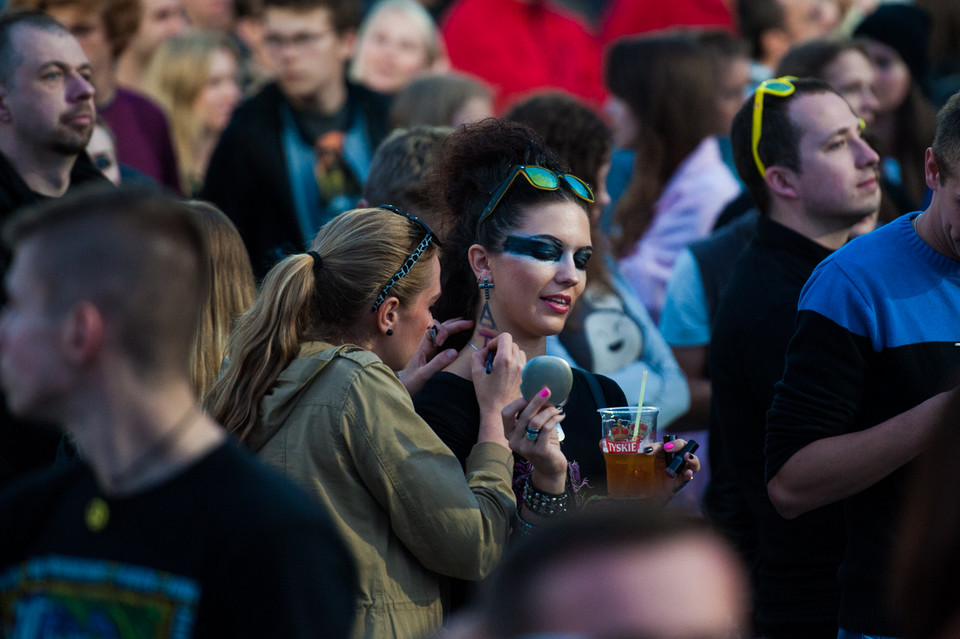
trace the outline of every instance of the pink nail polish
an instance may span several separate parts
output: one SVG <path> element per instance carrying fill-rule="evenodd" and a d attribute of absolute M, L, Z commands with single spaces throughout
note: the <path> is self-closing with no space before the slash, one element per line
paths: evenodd
<path fill-rule="evenodd" d="M 545 388 L 541 390 L 540 395 L 540 396 L 545 398 L 546 397 L 549 395 L 549 389 Z"/>
<path fill-rule="evenodd" d="M 674 444 L 673 442 L 669 442 L 665 444 L 664 443 L 663 449 L 666 451 L 670 451 L 674 448 Z"/>

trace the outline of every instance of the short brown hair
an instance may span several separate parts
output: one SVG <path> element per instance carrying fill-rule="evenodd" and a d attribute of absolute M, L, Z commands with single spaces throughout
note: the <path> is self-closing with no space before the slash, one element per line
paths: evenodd
<path fill-rule="evenodd" d="M 960 167 L 960 92 L 953 95 L 940 110 L 937 115 L 937 124 L 935 136 L 932 145 L 933 153 L 939 167 L 941 183 L 944 177 L 957 176 L 957 167 Z"/>
<path fill-rule="evenodd" d="M 34 268 L 41 283 L 47 308 L 60 313 L 81 301 L 90 301 L 115 325 L 122 350 L 146 374 L 176 370 L 186 376 L 207 275 L 207 244 L 190 211 L 183 203 L 155 188 L 107 187 L 101 185 L 21 210 L 4 229 L 4 241 L 15 251 L 23 243 L 36 241 L 39 252 Z"/>
<path fill-rule="evenodd" d="M 357 31 L 361 23 L 362 13 L 361 1 L 355 0 L 264 0 L 263 5 L 264 9 L 276 8 L 302 12 L 312 11 L 318 9 L 327 9 L 330 13 L 331 24 L 338 35 Z"/>
<path fill-rule="evenodd" d="M 19 26 L 51 32 L 66 32 L 65 27 L 39 10 L 24 9 L 6 13 L 0 17 L 0 84 L 7 84 L 10 80 L 13 71 L 22 61 L 22 56 L 13 48 L 12 34 Z"/>
<path fill-rule="evenodd" d="M 419 126 L 409 129 L 395 129 L 377 148 L 371 160 L 368 178 L 363 187 L 363 198 L 372 206 L 391 204 L 425 220 L 431 229 L 438 234 L 441 242 L 445 239 L 446 218 L 433 215 L 429 208 L 429 195 L 426 185 L 427 176 L 434 166 L 438 147 L 452 129 L 444 127 Z"/>
<path fill-rule="evenodd" d="M 758 145 L 758 154 L 765 166 L 782 166 L 798 172 L 802 170 L 799 148 L 799 144 L 803 133 L 789 115 L 789 107 L 793 100 L 801 95 L 819 93 L 837 93 L 823 81 L 809 78 L 791 80 L 796 92 L 784 97 L 780 97 L 768 94 L 764 96 L 760 139 Z M 743 104 L 734 119 L 731 130 L 731 142 L 735 166 L 739 175 L 756 203 L 761 214 L 769 214 L 771 200 L 767 185 L 754 160 L 752 148 L 752 135 L 755 91 Z"/>

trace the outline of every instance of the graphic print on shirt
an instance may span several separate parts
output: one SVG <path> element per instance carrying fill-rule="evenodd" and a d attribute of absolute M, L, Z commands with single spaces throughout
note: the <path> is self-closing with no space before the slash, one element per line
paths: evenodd
<path fill-rule="evenodd" d="M 200 587 L 194 580 L 145 567 L 101 560 L 56 556 L 29 559 L 0 576 L 0 618 L 5 622 L 0 634 L 11 639 L 68 637 L 110 639 L 150 638 L 155 639 L 185 639 L 193 635 Z"/>

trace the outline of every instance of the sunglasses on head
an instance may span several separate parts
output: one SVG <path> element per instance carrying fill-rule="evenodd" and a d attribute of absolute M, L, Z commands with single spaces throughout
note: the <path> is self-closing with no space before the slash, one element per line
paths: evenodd
<path fill-rule="evenodd" d="M 797 90 L 792 81 L 798 79 L 793 76 L 783 76 L 783 77 L 767 80 L 761 83 L 756 90 L 754 96 L 754 104 L 751 140 L 753 158 L 761 176 L 765 178 L 766 168 L 759 155 L 759 144 L 761 137 L 763 118 L 764 96 L 768 94 L 781 98 L 790 96 Z M 858 117 L 858 124 L 861 131 L 866 127 L 865 121 Z"/>
<path fill-rule="evenodd" d="M 372 311 L 376 312 L 386 299 L 388 291 L 408 273 L 418 261 L 423 253 L 432 243 L 439 247 L 441 243 L 429 226 L 417 217 L 409 214 L 398 207 L 388 204 L 384 204 L 376 207 L 404 217 L 418 225 L 424 230 L 425 234 L 423 239 L 381 290 L 372 307 Z"/>
<path fill-rule="evenodd" d="M 766 168 L 759 156 L 758 148 L 761 136 L 763 118 L 764 96 L 768 94 L 778 97 L 786 97 L 792 95 L 797 88 L 791 82 L 796 79 L 793 75 L 767 80 L 761 83 L 755 91 L 751 141 L 753 158 L 761 176 L 765 178 Z"/>
<path fill-rule="evenodd" d="M 595 202 L 593 190 L 586 182 L 571 174 L 560 174 L 546 168 L 534 165 L 515 165 L 505 180 L 494 190 L 488 203 L 478 220 L 476 227 L 476 242 L 480 243 L 479 231 L 481 226 L 493 212 L 518 175 L 522 175 L 532 187 L 542 190 L 558 190 L 562 181 L 581 199 L 589 203 Z"/>

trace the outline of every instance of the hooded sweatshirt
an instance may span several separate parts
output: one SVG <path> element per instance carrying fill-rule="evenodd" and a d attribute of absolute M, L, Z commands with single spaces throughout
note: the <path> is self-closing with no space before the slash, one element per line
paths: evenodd
<path fill-rule="evenodd" d="M 475 444 L 465 469 L 425 422 L 415 413 L 410 396 L 396 376 L 375 354 L 355 346 L 313 342 L 302 345 L 298 357 L 282 372 L 261 403 L 258 427 L 249 443 L 260 457 L 314 493 L 328 508 L 354 554 L 358 567 L 360 587 L 355 637 L 417 637 L 431 635 L 441 627 L 444 595 L 442 575 L 471 580 L 483 579 L 500 561 L 516 504 L 511 485 L 513 454 L 501 445 L 487 442 Z"/>

